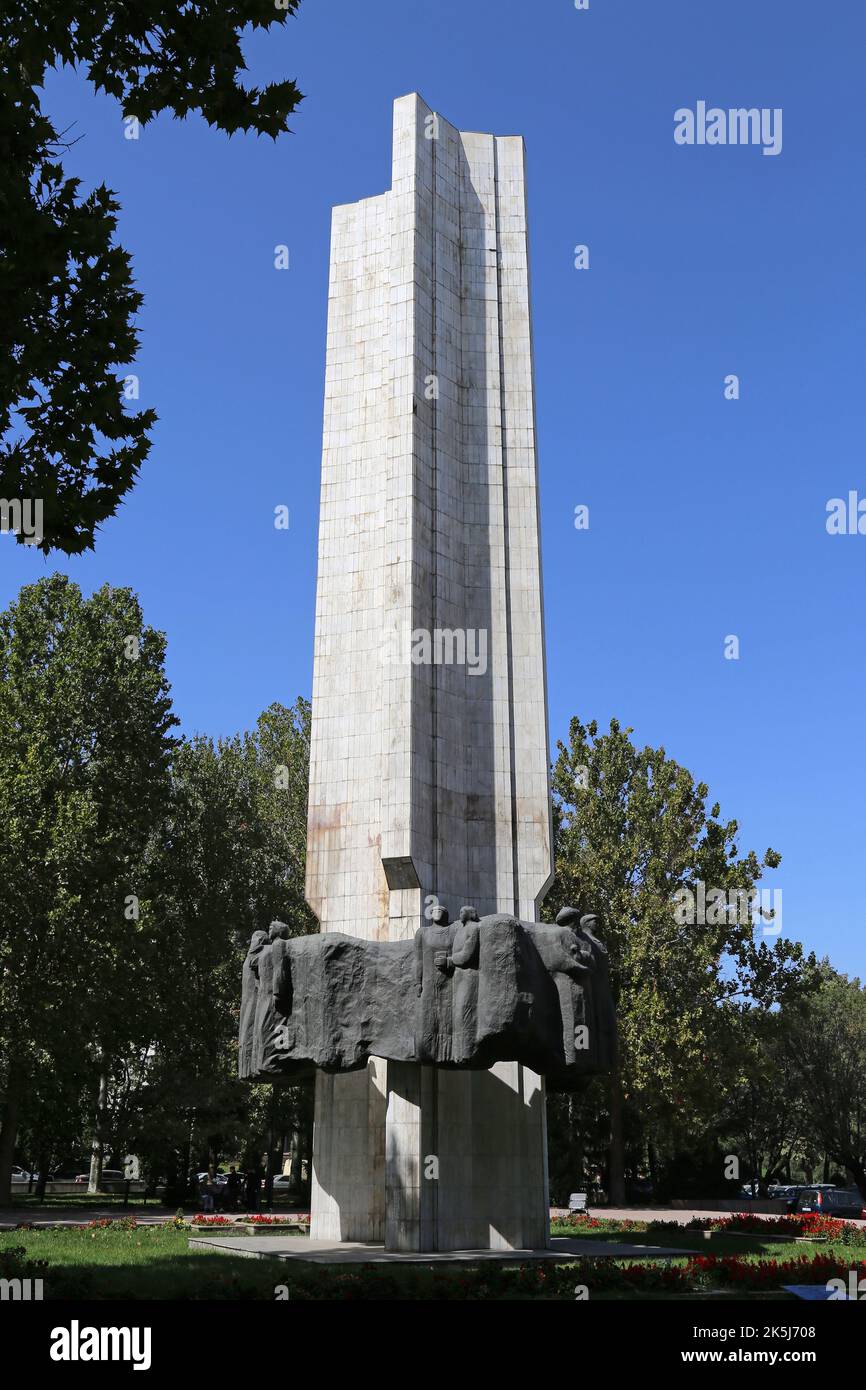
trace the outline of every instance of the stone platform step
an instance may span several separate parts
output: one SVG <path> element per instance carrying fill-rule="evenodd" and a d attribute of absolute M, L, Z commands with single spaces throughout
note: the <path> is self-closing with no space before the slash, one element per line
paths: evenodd
<path fill-rule="evenodd" d="M 475 1264 L 491 1261 L 506 1264 L 519 1264 L 537 1261 L 567 1262 L 582 1258 L 613 1258 L 662 1259 L 695 1254 L 693 1250 L 648 1245 L 616 1244 L 587 1239 L 553 1238 L 549 1249 L 504 1251 L 483 1249 L 436 1252 L 387 1252 L 382 1245 L 353 1242 L 334 1243 L 302 1236 L 256 1236 L 243 1238 L 211 1235 L 190 1237 L 189 1249 L 216 1249 L 249 1258 L 270 1258 L 330 1265 L 384 1263 L 428 1265 L 448 1265 Z"/>

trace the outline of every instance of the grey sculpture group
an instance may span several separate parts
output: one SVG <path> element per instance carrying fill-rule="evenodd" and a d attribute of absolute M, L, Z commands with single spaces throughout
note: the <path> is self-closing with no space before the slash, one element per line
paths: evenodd
<path fill-rule="evenodd" d="M 463 907 L 453 924 L 445 907 L 435 905 L 413 939 L 402 941 L 367 940 L 333 932 L 293 938 L 282 922 L 254 933 L 244 965 L 239 1048 L 239 1075 L 250 1079 L 295 1081 L 319 1068 L 330 1073 L 357 1071 L 372 1057 L 466 1069 L 486 1069 L 500 1061 L 518 1061 L 544 1075 L 551 1090 L 578 1090 L 590 1075 L 611 1069 L 615 1059 L 616 1031 L 606 952 L 595 933 L 598 917 L 566 907 L 553 925 L 521 921 L 503 913 L 480 918 L 473 907 Z"/>

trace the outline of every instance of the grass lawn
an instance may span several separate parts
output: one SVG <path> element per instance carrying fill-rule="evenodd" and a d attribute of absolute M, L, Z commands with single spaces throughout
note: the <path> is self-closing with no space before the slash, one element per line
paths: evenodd
<path fill-rule="evenodd" d="M 705 1275 L 677 1288 L 665 1287 L 663 1270 L 685 1272 L 688 1257 L 665 1260 L 581 1260 L 569 1265 L 528 1265 L 507 1270 L 498 1265 L 464 1266 L 457 1269 L 360 1266 L 333 1268 L 240 1258 L 229 1253 L 189 1249 L 190 1228 L 173 1224 L 144 1226 L 128 1221 L 100 1227 L 47 1228 L 0 1233 L 0 1276 L 43 1278 L 45 1298 L 104 1299 L 274 1299 L 277 1285 L 287 1285 L 290 1299 L 555 1299 L 573 1302 L 577 1285 L 587 1285 L 591 1299 L 685 1298 L 698 1300 L 740 1298 L 786 1298 L 777 1286 L 784 1282 L 818 1282 L 810 1273 L 799 1279 L 771 1274 L 767 1288 L 733 1288 Z M 744 1264 L 827 1256 L 847 1271 L 866 1259 L 866 1239 L 856 1246 L 833 1242 L 810 1245 L 762 1241 L 759 1237 L 720 1236 L 706 1242 L 699 1231 L 623 1231 L 615 1226 L 578 1233 L 598 1243 L 600 1256 L 607 1242 L 685 1247 L 699 1256 L 734 1256 Z M 652 1267 L 648 1277 L 628 1274 L 635 1263 Z M 562 1234 L 578 1235 L 574 1228 L 564 1228 Z"/>

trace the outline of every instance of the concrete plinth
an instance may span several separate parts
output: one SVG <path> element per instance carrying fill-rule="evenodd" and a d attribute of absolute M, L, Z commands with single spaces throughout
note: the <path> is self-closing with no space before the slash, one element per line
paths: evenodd
<path fill-rule="evenodd" d="M 426 1266 L 471 1266 L 489 1263 L 512 1265 L 543 1261 L 572 1263 L 581 1258 L 636 1259 L 642 1261 L 649 1258 L 666 1260 L 695 1254 L 689 1247 L 665 1247 L 629 1242 L 602 1242 L 591 1239 L 553 1238 L 548 1248 L 507 1251 L 480 1249 L 427 1253 L 386 1251 L 381 1244 L 358 1242 L 330 1242 L 303 1236 L 271 1235 L 235 1238 L 221 1234 L 191 1237 L 189 1245 L 190 1250 L 219 1251 L 242 1257 L 333 1266 L 381 1264 Z"/>
<path fill-rule="evenodd" d="M 549 1237 L 544 1091 L 542 1079 L 518 1063 L 503 1063 L 487 1072 L 461 1072 L 377 1059 L 366 1071 L 340 1077 L 318 1077 L 314 1132 L 311 1238 L 316 1240 L 382 1242 L 387 1251 L 509 1250 L 546 1248 Z"/>
<path fill-rule="evenodd" d="M 311 1212 L 311 1238 L 324 1241 L 348 1241 L 383 1242 L 385 1237 L 385 1126 L 387 1099 L 387 1061 L 372 1058 L 366 1069 L 345 1075 L 317 1074 L 314 1113 Z"/>

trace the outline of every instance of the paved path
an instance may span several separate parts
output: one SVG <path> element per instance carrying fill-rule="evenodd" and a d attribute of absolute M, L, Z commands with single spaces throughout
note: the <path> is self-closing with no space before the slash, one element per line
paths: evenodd
<path fill-rule="evenodd" d="M 90 1207 L 35 1206 L 0 1210 L 0 1230 L 14 1229 L 21 1224 L 29 1224 L 35 1227 L 83 1225 L 97 1219 L 133 1217 L 141 1224 L 161 1223 L 174 1219 L 177 1210 L 154 1203 L 146 1206 L 137 1205 L 126 1208 L 114 1204 Z M 699 1212 L 673 1210 L 666 1208 L 643 1209 L 631 1208 L 598 1208 L 590 1211 L 590 1215 L 606 1218 L 661 1219 L 684 1224 Z M 263 1207 L 263 1213 L 289 1218 L 299 1213 L 278 1207 L 273 1213 L 266 1213 Z M 249 1218 L 252 1213 L 226 1213 L 230 1218 L 239 1221 Z M 551 1208 L 552 1217 L 569 1215 L 565 1208 Z M 185 1216 L 188 1221 L 194 1213 L 186 1211 Z"/>
<path fill-rule="evenodd" d="M 133 1216 L 138 1224 L 158 1224 L 173 1220 L 178 1209 L 162 1207 L 154 1204 L 146 1206 L 132 1206 L 126 1209 L 116 1206 L 85 1208 L 53 1208 L 5 1209 L 0 1212 L 0 1230 L 11 1230 L 23 1224 L 31 1225 L 38 1228 L 54 1226 L 80 1226 L 99 1219 L 120 1219 Z M 280 1208 L 271 1213 L 290 1220 L 296 1213 Z M 229 1213 L 230 1219 L 239 1221 L 248 1220 L 251 1214 Z M 191 1220 L 195 1213 L 188 1211 L 183 1215 L 187 1221 Z"/>
<path fill-rule="evenodd" d="M 269 1236 L 241 1238 L 208 1234 L 191 1238 L 189 1242 L 190 1249 L 217 1249 L 248 1258 L 275 1258 L 286 1261 L 332 1265 L 381 1263 L 458 1265 L 488 1262 L 519 1264 L 535 1261 L 572 1261 L 578 1258 L 670 1258 L 675 1256 L 694 1254 L 694 1251 L 648 1245 L 620 1244 L 568 1238 L 553 1238 L 549 1250 L 525 1250 L 505 1251 L 475 1250 L 421 1253 L 409 1252 L 386 1252 L 383 1246 L 356 1242 L 335 1243 L 302 1236 Z"/>
<path fill-rule="evenodd" d="M 598 1207 L 590 1208 L 587 1214 L 599 1218 L 617 1220 L 661 1221 L 685 1225 L 694 1219 L 720 1218 L 733 1213 L 698 1207 L 689 1208 L 650 1207 Z M 551 1208 L 552 1218 L 569 1215 L 566 1208 Z M 854 1223 L 866 1227 L 866 1221 L 858 1221 Z M 771 1215 L 766 1219 L 774 1219 Z M 759 1216 L 764 1214 L 755 1213 Z"/>
<path fill-rule="evenodd" d="M 177 1209 L 151 1204 L 144 1206 L 138 1205 L 125 1209 L 116 1204 L 90 1208 L 72 1207 L 32 1207 L 0 1210 L 0 1230 L 11 1230 L 24 1223 L 38 1227 L 83 1225 L 95 1219 L 133 1217 L 141 1224 L 150 1224 L 173 1220 Z M 725 1215 L 718 1212 L 700 1208 L 638 1207 L 596 1207 L 589 1210 L 588 1215 L 604 1219 L 653 1221 L 657 1220 L 685 1225 L 693 1219 Z M 552 1218 L 568 1215 L 565 1208 L 551 1208 Z M 298 1214 L 279 1207 L 273 1214 L 286 1217 Z M 230 1213 L 231 1217 L 240 1221 L 246 1219 L 243 1213 Z M 855 1223 L 866 1227 L 866 1220 Z M 190 1219 L 192 1212 L 186 1212 L 186 1220 Z"/>
<path fill-rule="evenodd" d="M 592 1207 L 587 1210 L 587 1216 L 611 1220 L 632 1220 L 647 1221 L 660 1220 L 684 1225 L 696 1217 L 706 1217 L 710 1215 L 720 1215 L 721 1213 L 697 1209 L 685 1209 L 665 1207 Z M 552 1219 L 569 1215 L 566 1208 L 551 1208 Z"/>

